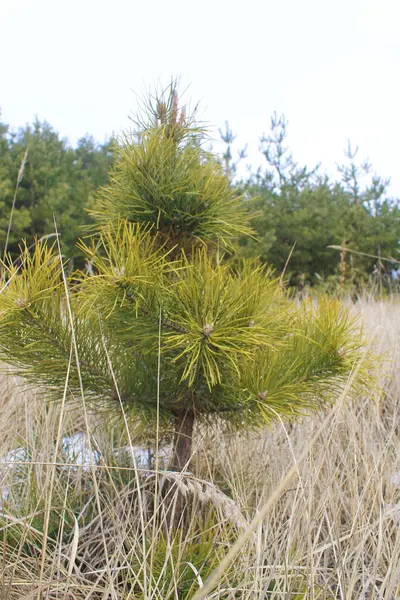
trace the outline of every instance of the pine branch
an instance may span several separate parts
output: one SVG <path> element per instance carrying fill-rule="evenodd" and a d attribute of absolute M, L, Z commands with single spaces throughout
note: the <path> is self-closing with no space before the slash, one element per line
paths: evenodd
<path fill-rule="evenodd" d="M 25 377 L 31 384 L 46 390 L 49 396 L 62 398 L 68 368 L 72 340 L 70 323 L 66 317 L 61 285 L 61 266 L 56 254 L 43 244 L 37 244 L 31 256 L 26 249 L 23 267 L 18 270 L 13 266 L 8 266 L 8 284 L 0 296 L 0 358 L 13 367 L 17 373 Z M 79 348 L 80 368 L 88 395 L 93 398 L 103 398 L 112 396 L 112 383 L 108 373 L 107 363 L 99 345 L 99 333 L 94 323 L 76 319 L 74 326 Z M 80 396 L 80 389 L 77 367 L 74 362 L 70 367 L 69 387 L 72 395 Z"/>

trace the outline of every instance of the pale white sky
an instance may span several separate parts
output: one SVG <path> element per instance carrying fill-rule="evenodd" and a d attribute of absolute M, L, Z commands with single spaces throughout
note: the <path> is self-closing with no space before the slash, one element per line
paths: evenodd
<path fill-rule="evenodd" d="M 252 162 L 259 160 L 256 151 L 260 134 L 267 130 L 272 111 L 284 112 L 289 121 L 289 144 L 296 158 L 311 166 L 320 160 L 327 169 L 333 170 L 335 161 L 341 161 L 348 138 L 360 147 L 360 158 L 369 157 L 378 173 L 392 178 L 391 193 L 400 196 L 399 146 L 400 142 L 400 0 L 176 0 L 0 0 L 0 103 L 3 121 L 19 127 L 35 118 L 45 119 L 72 142 L 89 131 L 101 142 L 105 136 L 129 126 L 128 114 L 135 111 L 138 96 L 160 79 L 168 84 L 171 74 L 180 75 L 183 85 L 190 84 L 189 97 L 201 101 L 201 117 L 217 128 L 229 120 L 241 143 L 249 142 Z"/>

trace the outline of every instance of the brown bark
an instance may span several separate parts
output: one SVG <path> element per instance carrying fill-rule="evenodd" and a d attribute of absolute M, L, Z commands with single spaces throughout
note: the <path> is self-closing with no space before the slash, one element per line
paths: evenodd
<path fill-rule="evenodd" d="M 194 423 L 194 413 L 192 409 L 184 410 L 175 413 L 173 450 L 173 454 L 170 466 L 170 470 L 178 471 L 187 470 L 190 462 L 192 447 L 192 442 Z"/>
<path fill-rule="evenodd" d="M 169 470 L 179 472 L 188 470 L 192 451 L 192 441 L 195 416 L 192 408 L 175 412 L 173 449 L 173 453 Z M 175 530 L 179 527 L 185 528 L 186 516 L 186 507 L 187 501 L 184 495 L 179 490 L 176 484 L 172 479 L 164 489 L 165 506 L 167 513 L 167 524 Z"/>

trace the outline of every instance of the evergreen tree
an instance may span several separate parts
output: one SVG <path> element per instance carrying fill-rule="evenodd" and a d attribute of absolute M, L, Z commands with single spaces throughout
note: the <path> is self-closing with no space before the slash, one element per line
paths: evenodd
<path fill-rule="evenodd" d="M 318 165 L 312 169 L 299 165 L 294 159 L 287 145 L 287 121 L 283 116 L 279 117 L 275 114 L 271 121 L 271 131 L 262 137 L 260 149 L 267 162 L 267 167 L 259 170 L 246 181 L 239 183 L 238 188 L 245 194 L 249 211 L 252 216 L 251 223 L 257 234 L 258 239 L 242 236 L 239 243 L 239 254 L 248 257 L 260 256 L 263 261 L 273 265 L 281 273 L 286 266 L 286 273 L 291 285 L 301 286 L 305 281 L 312 285 L 340 278 L 340 262 L 338 253 L 329 246 L 341 246 L 345 240 L 348 248 L 366 255 L 348 253 L 351 267 L 348 274 L 354 284 L 359 288 L 366 284 L 378 267 L 378 260 L 366 254 L 397 258 L 400 235 L 400 222 L 398 218 L 398 200 L 388 198 L 386 194 L 389 181 L 375 175 L 371 177 L 371 166 L 368 161 L 356 162 L 357 150 L 349 145 L 345 153 L 345 163 L 338 166 L 340 181 L 334 181 L 321 173 Z M 386 263 L 386 279 L 391 269 L 390 263 Z"/>
<path fill-rule="evenodd" d="M 9 247 L 15 259 L 21 238 L 31 245 L 36 237 L 46 236 L 54 231 L 53 217 L 55 214 L 61 235 L 63 254 L 69 257 L 76 255 L 76 243 L 82 232 L 82 227 L 90 222 L 87 210 L 92 204 L 95 191 L 107 182 L 107 175 L 112 161 L 111 148 L 115 141 L 111 140 L 103 145 L 96 144 L 89 135 L 79 141 L 76 149 L 71 148 L 65 139 L 61 139 L 48 123 L 36 121 L 32 126 L 28 126 L 16 132 L 10 132 L 7 126 L 0 124 L 0 243 L 2 247 L 6 237 L 14 199 L 14 192 L 20 166 L 27 149 L 29 149 L 23 176 L 16 194 Z"/>
<path fill-rule="evenodd" d="M 244 204 L 233 189 L 218 159 L 202 148 L 206 133 L 179 107 L 174 84 L 148 108 L 149 119 L 123 138 L 108 185 L 101 190 L 92 213 L 97 222 L 92 240 L 79 246 L 92 265 L 94 275 L 76 274 L 66 280 L 57 247 L 38 243 L 33 251 L 24 251 L 19 267 L 8 265 L 0 296 L 0 356 L 33 384 L 42 386 L 50 396 L 61 396 L 69 367 L 68 388 L 71 398 L 83 397 L 95 407 L 120 410 L 153 428 L 158 413 L 161 423 L 174 429 L 173 452 L 170 468 L 181 471 L 189 466 L 195 421 L 216 419 L 240 427 L 259 427 L 280 415 L 288 418 L 317 409 L 333 399 L 359 360 L 361 343 L 356 328 L 341 305 L 325 298 L 317 305 L 292 303 L 271 271 L 254 261 L 239 261 L 234 268 L 220 259 L 224 248 L 232 249 L 236 236 L 251 234 Z M 71 350 L 76 353 L 77 361 L 71 360 Z"/>

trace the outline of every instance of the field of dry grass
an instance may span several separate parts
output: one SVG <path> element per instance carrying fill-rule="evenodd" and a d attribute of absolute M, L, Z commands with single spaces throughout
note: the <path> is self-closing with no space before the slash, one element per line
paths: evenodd
<path fill-rule="evenodd" d="M 115 452 L 129 443 L 125 427 L 102 428 L 91 415 L 60 405 L 46 406 L 40 397 L 6 374 L 1 378 L 0 461 L 0 599 L 151 599 L 207 598 L 211 599 L 391 599 L 400 598 L 400 346 L 400 303 L 396 300 L 380 302 L 363 300 L 354 308 L 364 320 L 371 347 L 385 358 L 376 368 L 380 391 L 371 390 L 368 396 L 349 400 L 345 391 L 329 413 L 319 414 L 289 426 L 278 421 L 272 429 L 247 435 L 225 434 L 218 429 L 196 431 L 193 475 L 174 476 L 181 493 L 185 493 L 191 517 L 189 531 L 171 534 L 166 530 L 159 491 L 164 478 L 162 458 L 156 473 L 146 465 L 146 455 L 136 452 L 134 463 L 128 452 Z"/>

